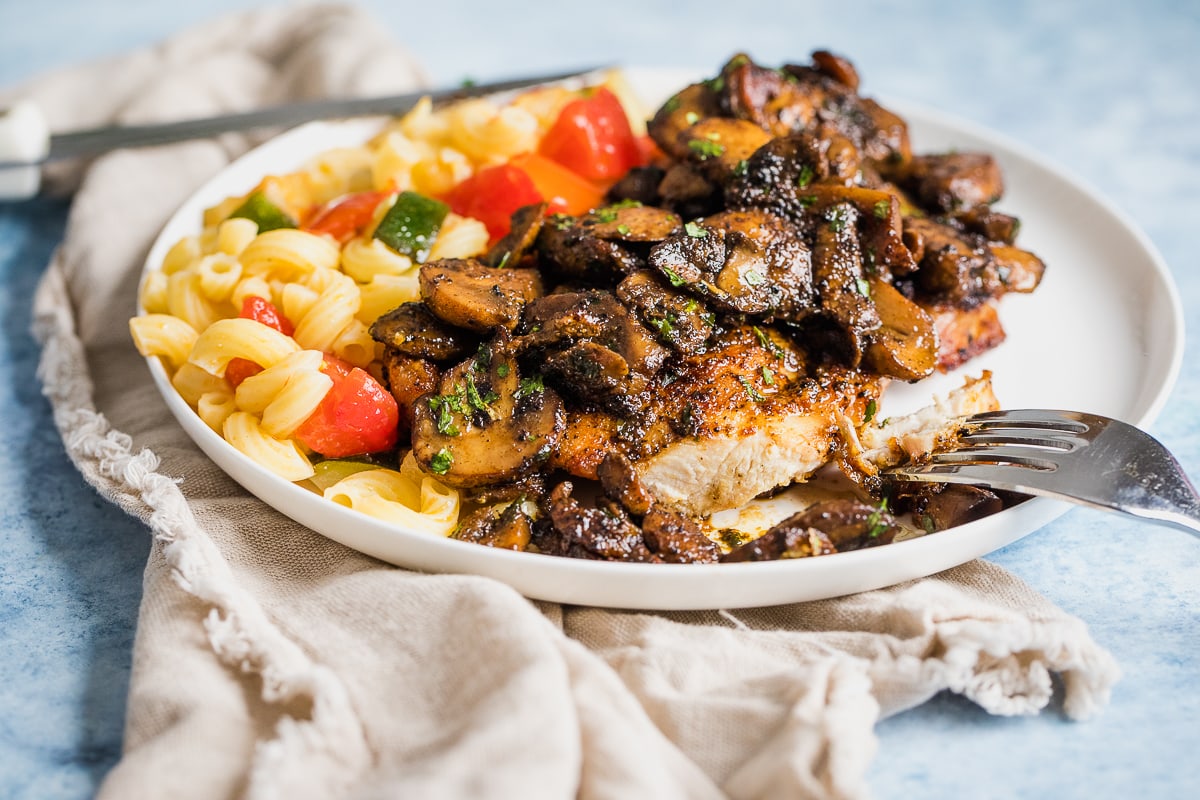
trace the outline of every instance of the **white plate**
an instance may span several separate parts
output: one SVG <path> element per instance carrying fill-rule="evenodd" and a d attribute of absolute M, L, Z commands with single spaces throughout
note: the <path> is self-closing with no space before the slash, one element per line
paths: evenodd
<path fill-rule="evenodd" d="M 889 106 L 907 118 L 916 152 L 981 149 L 995 154 L 1004 170 L 1008 191 L 999 208 L 1022 218 L 1020 245 L 1040 255 L 1048 265 L 1044 281 L 1034 295 L 1005 297 L 1000 311 L 1009 339 L 1001 346 L 968 364 L 970 374 L 991 368 L 996 391 L 1003 406 L 1059 408 L 1095 412 L 1146 427 L 1157 416 L 1174 382 L 1182 359 L 1183 328 L 1181 304 L 1164 263 L 1149 242 L 1115 207 L 1028 150 L 985 130 L 923 108 L 893 101 Z M 247 459 L 202 423 L 171 386 L 158 360 L 151 358 L 150 370 L 170 409 L 193 440 L 238 483 L 281 512 L 336 541 L 391 563 L 425 571 L 469 573 L 499 578 L 529 597 L 574 604 L 645 609 L 735 608 L 819 599 L 873 589 L 936 573 L 988 553 L 1038 529 L 1070 506 L 1037 498 L 974 523 L 945 532 L 885 546 L 824 557 L 764 563 L 701 565 L 651 565 L 577 560 L 506 551 L 408 531 L 349 510 L 279 478 Z M 148 256 L 146 270 L 157 270 L 168 248 L 182 236 L 199 230 L 202 209 L 254 186 L 263 175 L 297 169 L 305 158 L 327 148 L 361 143 L 379 127 L 377 119 L 338 123 L 312 123 L 280 136 L 235 162 L 192 196 L 168 222 Z M 887 414 L 909 410 L 961 383 L 961 375 L 932 377 L 916 386 L 893 386 L 883 406 Z M 681 71 L 630 70 L 628 75 L 651 107 L 696 76 Z"/>

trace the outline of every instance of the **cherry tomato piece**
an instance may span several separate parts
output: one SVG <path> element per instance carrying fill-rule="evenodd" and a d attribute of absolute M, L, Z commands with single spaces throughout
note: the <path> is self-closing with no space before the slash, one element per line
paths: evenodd
<path fill-rule="evenodd" d="M 564 166 L 587 179 L 612 183 L 632 167 L 644 163 L 642 151 L 632 131 L 623 107 L 615 95 L 606 88 L 598 86 L 565 106 L 539 145 L 539 153 Z"/>
<path fill-rule="evenodd" d="M 382 190 L 349 194 L 334 200 L 320 209 L 316 213 L 302 228 L 309 232 L 328 235 L 342 245 L 361 232 L 372 220 L 375 212 L 381 202 L 392 194 Z"/>
<path fill-rule="evenodd" d="M 510 230 L 512 213 L 522 206 L 542 202 L 543 198 L 527 173 L 510 163 L 483 168 L 453 188 L 443 199 L 456 214 L 473 218 L 482 222 L 487 228 L 492 241 L 498 240 Z"/>
<path fill-rule="evenodd" d="M 294 432 L 294 437 L 310 449 L 326 457 L 339 458 L 385 451 L 394 447 L 398 439 L 399 410 L 394 397 L 366 371 L 327 354 L 325 358 L 326 372 L 333 380 L 333 385 L 316 409 Z"/>
<path fill-rule="evenodd" d="M 246 319 L 252 319 L 289 336 L 294 333 L 294 326 L 278 310 L 271 302 L 259 296 L 250 295 L 244 299 L 239 316 Z M 233 358 L 227 366 L 225 377 L 235 389 L 244 380 L 262 371 L 263 367 L 248 359 Z"/>

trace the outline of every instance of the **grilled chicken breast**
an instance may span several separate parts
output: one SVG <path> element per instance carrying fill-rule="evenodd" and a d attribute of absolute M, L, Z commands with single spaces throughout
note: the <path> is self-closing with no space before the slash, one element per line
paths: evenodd
<path fill-rule="evenodd" d="M 597 467 L 609 451 L 620 451 L 633 461 L 643 485 L 664 505 L 699 516 L 738 506 L 765 492 L 803 479 L 829 461 L 848 419 L 852 426 L 861 423 L 868 404 L 879 397 L 884 380 L 856 371 L 835 367 L 812 367 L 787 339 L 766 329 L 746 325 L 723 334 L 708 352 L 687 358 L 660 373 L 639 399 L 638 414 L 618 415 L 599 407 L 570 413 L 552 464 L 580 477 L 595 478 Z"/>

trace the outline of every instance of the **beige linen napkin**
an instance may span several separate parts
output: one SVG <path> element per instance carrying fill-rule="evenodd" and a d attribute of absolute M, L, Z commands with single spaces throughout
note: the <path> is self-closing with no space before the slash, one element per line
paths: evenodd
<path fill-rule="evenodd" d="M 245 493 L 198 451 L 170 416 L 126 334 L 138 273 L 150 242 L 175 206 L 248 144 L 241 136 L 104 156 L 82 174 L 66 235 L 36 294 L 36 327 L 45 348 L 40 372 L 67 450 L 88 481 L 150 527 L 154 535 L 135 647 L 124 756 L 101 787 L 106 798 L 503 797 L 542 798 L 862 797 L 878 718 L 919 704 L 943 689 L 962 693 L 995 714 L 1033 713 L 1050 702 L 1053 672 L 1064 681 L 1066 714 L 1080 718 L 1104 705 L 1118 671 L 1111 657 L 1091 640 L 1084 626 L 996 567 L 978 561 L 916 583 L 837 600 L 737 612 L 632 613 L 532 603 L 501 583 L 477 577 L 421 575 L 384 565 L 306 530 Z M 421 80 L 405 53 L 353 8 L 322 6 L 258 12 L 219 20 L 148 51 L 44 77 L 23 90 L 47 107 L 57 128 L 224 112 L 306 95 L 403 91 Z"/>

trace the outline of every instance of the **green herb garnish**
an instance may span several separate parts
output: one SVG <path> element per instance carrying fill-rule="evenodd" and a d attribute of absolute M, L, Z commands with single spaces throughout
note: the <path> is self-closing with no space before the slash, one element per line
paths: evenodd
<path fill-rule="evenodd" d="M 711 139 L 691 139 L 688 143 L 689 149 L 702 161 L 712 158 L 717 158 L 724 154 L 725 150 L 724 145 Z"/>
<path fill-rule="evenodd" d="M 442 475 L 446 474 L 449 470 L 453 463 L 453 454 L 446 448 L 441 448 L 433 457 L 430 462 L 430 468 L 435 474 Z"/>
<path fill-rule="evenodd" d="M 697 222 L 693 221 L 688 221 L 684 226 L 685 233 L 692 238 L 706 238 L 708 235 L 708 230 Z"/>

